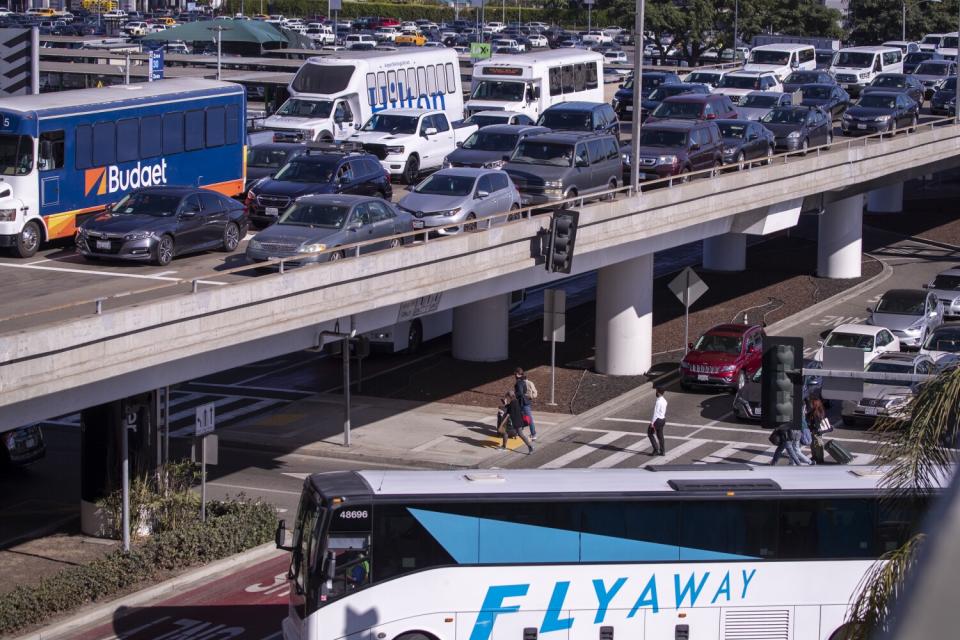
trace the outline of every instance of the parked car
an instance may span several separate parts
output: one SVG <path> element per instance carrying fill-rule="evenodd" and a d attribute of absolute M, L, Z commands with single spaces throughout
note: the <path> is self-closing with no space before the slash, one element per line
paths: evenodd
<path fill-rule="evenodd" d="M 861 422 L 872 423 L 878 418 L 887 417 L 906 417 L 904 410 L 920 384 L 907 379 L 894 379 L 879 381 L 864 380 L 862 398 L 856 402 L 844 400 L 842 404 L 841 416 L 844 424 L 850 426 Z M 883 353 L 867 365 L 865 371 L 872 373 L 903 374 L 935 374 L 938 369 L 930 357 L 922 354 L 892 353 Z"/>
<path fill-rule="evenodd" d="M 464 123 L 468 125 L 475 125 L 480 128 L 493 125 L 534 125 L 534 120 L 525 114 L 518 112 L 500 110 L 476 111 L 465 119 Z"/>
<path fill-rule="evenodd" d="M 793 99 L 791 95 L 781 92 L 753 91 L 742 97 L 739 103 L 735 106 L 739 119 L 758 121 L 775 107 L 780 106 L 788 106 L 793 104 Z"/>
<path fill-rule="evenodd" d="M 745 161 L 771 158 L 775 152 L 775 138 L 773 133 L 765 127 L 758 123 L 742 119 L 725 119 L 716 121 L 722 138 L 723 148 L 723 163 L 742 166 Z"/>
<path fill-rule="evenodd" d="M 736 71 L 725 74 L 715 91 L 728 96 L 735 100 L 739 100 L 743 96 L 753 91 L 764 91 L 783 92 L 783 87 L 776 75 L 772 72 L 758 72 Z"/>
<path fill-rule="evenodd" d="M 686 174 L 692 172 L 718 167 L 722 164 L 723 152 L 723 141 L 716 121 L 700 121 L 668 120 L 643 126 L 640 131 L 639 150 L 639 179 L 646 181 Z M 624 161 L 626 171 L 631 166 L 632 160 L 630 146 L 626 144 L 621 151 Z"/>
<path fill-rule="evenodd" d="M 944 319 L 943 305 L 934 293 L 923 289 L 892 289 L 883 294 L 875 307 L 867 309 L 869 316 L 866 323 L 887 328 L 899 339 L 901 347 L 920 347 L 929 334 L 943 323 Z"/>
<path fill-rule="evenodd" d="M 783 81 L 783 91 L 786 93 L 791 93 L 799 89 L 804 85 L 813 84 L 837 84 L 835 79 L 828 71 L 808 70 L 795 70 L 788 75 Z"/>
<path fill-rule="evenodd" d="M 232 199 L 207 189 L 182 187 L 148 187 L 132 191 L 102 213 L 87 219 L 77 228 L 76 243 L 78 252 L 86 259 L 93 260 L 104 258 L 144 262 L 149 261 L 161 266 L 168 265 L 175 256 L 217 248 L 230 252 L 235 250 L 246 233 L 248 224 L 243 205 Z"/>
<path fill-rule="evenodd" d="M 945 318 L 956 317 L 960 317 L 960 268 L 950 268 L 937 274 L 931 282 L 922 286 L 933 293 L 942 303 Z"/>
<path fill-rule="evenodd" d="M 929 356 L 940 369 L 956 365 L 960 360 L 960 326 L 953 324 L 947 324 L 939 327 L 930 333 L 920 349 L 920 354 Z"/>
<path fill-rule="evenodd" d="M 632 115 L 633 109 L 634 85 L 632 75 L 624 82 L 616 92 L 611 104 L 620 119 L 629 119 Z M 681 83 L 680 77 L 674 72 L 644 72 L 642 76 L 642 83 L 641 92 L 643 96 L 647 96 L 655 89 L 663 84 Z"/>
<path fill-rule="evenodd" d="M 841 117 L 850 105 L 850 97 L 848 93 L 837 85 L 815 84 L 801 86 L 800 90 L 802 97 L 801 105 L 811 107 L 819 107 L 833 118 Z"/>
<path fill-rule="evenodd" d="M 750 376 L 762 365 L 762 341 L 765 333 L 760 325 L 731 324 L 721 324 L 711 328 L 690 345 L 687 353 L 680 362 L 681 385 L 682 389 L 689 389 L 695 386 L 720 387 L 735 391 L 745 386 Z"/>
<path fill-rule="evenodd" d="M 523 206 L 547 204 L 581 196 L 587 196 L 617 188 L 622 182 L 622 160 L 614 137 L 600 131 L 592 132 L 559 131 L 530 137 L 522 141 L 502 169 L 508 173 L 521 194 L 521 202 Z"/>
<path fill-rule="evenodd" d="M 597 132 L 612 135 L 619 141 L 620 133 L 620 126 L 616 114 L 611 106 L 604 103 L 596 103 L 580 101 L 572 101 L 553 105 L 541 113 L 536 124 L 557 131 Z"/>
<path fill-rule="evenodd" d="M 841 324 L 830 331 L 821 343 L 813 358 L 813 363 L 822 364 L 824 347 L 841 347 L 857 349 L 863 352 L 864 366 L 868 364 L 882 353 L 900 351 L 900 342 L 887 328 L 864 324 Z"/>
<path fill-rule="evenodd" d="M 683 82 L 693 84 L 703 84 L 711 88 L 716 88 L 724 76 L 728 71 L 720 69 L 699 69 L 690 73 L 683 77 Z"/>
<path fill-rule="evenodd" d="M 246 257 L 255 263 L 273 259 L 298 257 L 287 264 L 334 261 L 354 255 L 353 251 L 340 250 L 326 251 L 344 245 L 372 241 L 361 248 L 361 254 L 383 249 L 399 247 L 403 242 L 395 236 L 412 230 L 412 217 L 388 202 L 375 197 L 339 194 L 335 195 L 314 195 L 298 198 L 278 219 L 275 224 L 256 234 L 247 245 Z"/>
<path fill-rule="evenodd" d="M 705 85 L 700 84 L 678 83 L 670 83 L 661 85 L 648 94 L 643 100 L 641 104 L 641 122 L 645 122 L 651 113 L 667 98 L 679 95 L 690 94 L 694 94 L 709 95 L 709 88 Z"/>
<path fill-rule="evenodd" d="M 630 62 L 626 53 L 622 50 L 608 50 L 603 53 L 604 59 L 604 63 L 607 64 L 626 65 Z"/>
<path fill-rule="evenodd" d="M 246 181 L 244 193 L 248 191 L 253 184 L 262 178 L 271 177 L 293 158 L 306 152 L 307 148 L 305 144 L 299 143 L 274 143 L 270 142 L 248 147 L 246 164 L 247 168 Z"/>
<path fill-rule="evenodd" d="M 461 168 L 449 168 L 436 172 L 414 187 L 410 193 L 400 200 L 398 207 L 413 216 L 412 225 L 414 229 L 424 229 L 439 235 L 448 235 L 477 230 L 479 224 L 486 229 L 493 223 L 506 222 L 508 215 L 481 223 L 475 221 L 496 214 L 521 209 L 521 195 L 505 172 L 491 169 Z"/>
<path fill-rule="evenodd" d="M 841 121 L 843 135 L 865 134 L 892 131 L 906 127 L 911 131 L 915 130 L 919 119 L 919 104 L 906 95 L 898 92 L 881 92 L 877 91 L 862 96 L 859 101 L 845 112 Z"/>
<path fill-rule="evenodd" d="M 475 132 L 457 149 L 445 158 L 443 168 L 456 167 L 467 167 L 493 169 L 500 169 L 510 157 L 521 141 L 528 137 L 550 132 L 548 128 L 532 125 L 491 125 Z"/>
<path fill-rule="evenodd" d="M 324 194 L 349 194 L 375 196 L 388 200 L 392 197 L 392 186 L 386 173 L 375 156 L 368 153 L 340 151 L 323 151 L 310 149 L 306 153 L 295 156 L 271 177 L 264 178 L 252 185 L 248 192 L 245 202 L 250 220 L 255 226 L 262 227 L 272 224 L 294 200 L 305 195 Z"/>
<path fill-rule="evenodd" d="M 913 75 L 897 73 L 884 73 L 877 76 L 865 87 L 861 90 L 861 96 L 873 92 L 899 92 L 904 93 L 919 104 L 923 103 L 924 97 L 924 88 L 920 80 Z"/>
<path fill-rule="evenodd" d="M 833 126 L 831 118 L 821 109 L 817 107 L 795 106 L 787 107 L 777 107 L 761 119 L 761 124 L 773 132 L 776 142 L 776 148 L 788 151 L 801 151 L 805 153 L 810 146 L 831 145 L 833 138 Z"/>
<path fill-rule="evenodd" d="M 907 53 L 903 62 L 903 73 L 910 74 L 914 72 L 919 64 L 928 60 L 942 60 L 944 59 L 942 55 L 935 51 L 920 51 L 916 52 Z"/>
<path fill-rule="evenodd" d="M 721 94 L 681 94 L 666 99 L 650 113 L 646 120 L 647 124 L 665 120 L 701 120 L 724 119 L 736 119 L 738 115 L 736 108 L 730 98 Z"/>
<path fill-rule="evenodd" d="M 46 452 L 45 440 L 39 425 L 28 425 L 0 433 L 0 469 L 16 466 L 24 466 L 32 463 L 44 457 Z"/>
<path fill-rule="evenodd" d="M 953 77 L 944 81 L 934 93 L 930 100 L 930 110 L 933 115 L 940 115 L 953 116 L 956 112 L 956 108 L 955 101 L 951 107 L 950 101 L 956 99 L 956 94 L 957 78 Z"/>
<path fill-rule="evenodd" d="M 366 34 L 349 34 L 344 39 L 344 45 L 347 50 L 369 50 L 375 48 L 377 41 L 372 35 Z"/>
<path fill-rule="evenodd" d="M 957 76 L 957 63 L 952 60 L 931 60 L 920 63 L 911 75 L 923 84 L 924 90 L 923 98 L 927 99 L 931 98 L 933 94 L 942 82 L 948 78 Z"/>

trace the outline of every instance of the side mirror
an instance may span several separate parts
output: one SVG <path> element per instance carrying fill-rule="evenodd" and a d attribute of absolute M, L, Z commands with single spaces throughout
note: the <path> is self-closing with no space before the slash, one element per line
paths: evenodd
<path fill-rule="evenodd" d="M 694 346 L 692 342 L 688 342 L 687 346 L 688 350 L 693 350 L 693 346 Z"/>
<path fill-rule="evenodd" d="M 756 133 L 750 133 L 748 136 L 748 140 L 750 141 L 757 140 L 759 137 L 760 136 Z"/>
<path fill-rule="evenodd" d="M 932 318 L 934 318 L 938 316 L 938 312 L 936 310 L 929 312 L 929 317 Z"/>
<path fill-rule="evenodd" d="M 478 190 L 476 193 L 476 198 L 479 199 L 483 199 L 489 196 L 490 195 L 489 191 L 483 190 Z"/>
<path fill-rule="evenodd" d="M 582 158 L 577 158 L 575 164 L 576 167 L 585 167 L 589 166 L 589 163 L 586 159 Z"/>
<path fill-rule="evenodd" d="M 931 287 L 932 286 L 928 283 L 925 283 L 920 286 L 925 289 L 930 289 Z"/>
<path fill-rule="evenodd" d="M 181 218 L 191 218 L 196 216 L 200 212 L 194 207 L 189 208 L 184 208 L 180 213 Z"/>
<path fill-rule="evenodd" d="M 457 141 L 455 146 L 458 148 L 460 148 L 463 146 L 463 142 L 461 141 Z"/>
<path fill-rule="evenodd" d="M 503 154 L 502 159 L 504 162 L 509 162 L 510 158 L 510 155 L 504 155 Z"/>
<path fill-rule="evenodd" d="M 866 308 L 867 313 L 871 314 L 875 313 L 874 312 L 873 308 L 869 307 Z"/>
<path fill-rule="evenodd" d="M 286 545 L 286 529 L 285 520 L 279 520 L 277 526 L 275 533 L 275 544 L 277 548 L 282 550 L 291 551 L 294 547 Z"/>
<path fill-rule="evenodd" d="M 362 125 L 360 123 L 356 123 L 354 126 L 354 127 L 356 130 L 360 130 Z"/>
<path fill-rule="evenodd" d="M 696 142 L 691 142 L 690 145 L 690 150 L 699 150 L 701 147 L 700 143 Z"/>
<path fill-rule="evenodd" d="M 347 224 L 347 230 L 354 232 L 358 231 L 363 225 L 362 221 L 358 220 L 354 220 Z"/>
<path fill-rule="evenodd" d="M 428 127 L 423 131 L 423 135 L 424 137 L 428 137 L 432 135 L 436 135 L 439 131 L 434 127 Z"/>
<path fill-rule="evenodd" d="M 52 144 L 49 140 L 45 140 L 40 143 L 39 152 L 40 157 L 45 159 L 52 158 L 53 154 L 52 148 Z"/>

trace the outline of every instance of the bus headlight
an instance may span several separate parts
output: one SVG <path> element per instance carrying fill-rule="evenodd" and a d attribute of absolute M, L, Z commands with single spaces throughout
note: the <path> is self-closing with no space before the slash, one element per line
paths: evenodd
<path fill-rule="evenodd" d="M 0 222 L 4 222 L 15 221 L 17 216 L 17 209 L 0 209 Z"/>

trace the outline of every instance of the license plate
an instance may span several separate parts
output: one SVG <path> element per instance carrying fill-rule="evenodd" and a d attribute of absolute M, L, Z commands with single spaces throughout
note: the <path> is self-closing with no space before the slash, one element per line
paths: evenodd
<path fill-rule="evenodd" d="M 266 207 L 265 212 L 267 216 L 277 217 L 279 215 L 279 211 L 277 207 Z"/>
<path fill-rule="evenodd" d="M 628 112 L 632 112 L 633 110 L 633 106 L 631 105 L 627 105 L 626 104 L 625 109 Z"/>
<path fill-rule="evenodd" d="M 96 248 L 99 249 L 109 250 L 111 247 L 110 241 L 106 240 L 96 240 Z"/>
<path fill-rule="evenodd" d="M 697 376 L 697 380 L 700 381 L 707 381 L 709 380 L 709 376 L 704 374 L 698 374 Z"/>
<path fill-rule="evenodd" d="M 522 205 L 526 205 L 530 204 L 531 201 L 530 198 L 526 197 L 522 197 L 521 199 L 521 203 Z"/>
<path fill-rule="evenodd" d="M 414 220 L 413 219 L 412 224 L 413 229 L 423 229 L 424 227 L 424 221 L 422 220 Z"/>
<path fill-rule="evenodd" d="M 877 408 L 875 407 L 865 407 L 865 414 L 868 416 L 876 416 L 877 414 Z"/>
<path fill-rule="evenodd" d="M 862 130 L 864 130 L 868 127 L 864 124 L 857 124 L 857 129 Z"/>
<path fill-rule="evenodd" d="M 30 438 L 25 441 L 25 447 L 28 449 L 34 448 L 36 444 L 36 440 L 34 438 Z"/>
<path fill-rule="evenodd" d="M 849 84 L 840 84 L 840 87 L 845 90 L 849 87 Z"/>

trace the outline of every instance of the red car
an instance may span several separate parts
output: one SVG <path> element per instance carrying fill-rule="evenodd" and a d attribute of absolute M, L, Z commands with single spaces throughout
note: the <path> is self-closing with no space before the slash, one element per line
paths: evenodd
<path fill-rule="evenodd" d="M 734 391 L 744 386 L 752 373 L 762 365 L 762 341 L 764 334 L 762 325 L 722 324 L 713 327 L 697 339 L 681 362 L 681 387 L 687 389 L 696 386 L 722 387 Z"/>
<path fill-rule="evenodd" d="M 738 113 L 732 101 L 728 96 L 721 94 L 681 94 L 665 98 L 649 115 L 643 124 L 651 124 L 659 121 L 670 120 L 699 120 L 732 119 L 738 118 Z"/>

